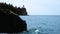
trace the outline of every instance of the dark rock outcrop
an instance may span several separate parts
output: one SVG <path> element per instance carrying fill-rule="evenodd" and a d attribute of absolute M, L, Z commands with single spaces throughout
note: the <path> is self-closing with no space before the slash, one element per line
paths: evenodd
<path fill-rule="evenodd" d="M 3 9 L 0 8 L 0 33 L 12 33 L 16 32 L 14 33 L 22 32 L 27 30 L 27 26 L 26 21 L 22 20 L 19 16 L 9 12 L 9 10 Z"/>

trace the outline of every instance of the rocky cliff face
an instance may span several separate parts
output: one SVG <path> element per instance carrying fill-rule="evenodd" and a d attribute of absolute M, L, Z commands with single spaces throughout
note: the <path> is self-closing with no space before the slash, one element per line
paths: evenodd
<path fill-rule="evenodd" d="M 20 12 L 20 13 L 16 11 L 24 11 L 22 10 L 24 9 L 19 9 L 12 7 L 14 6 L 3 4 L 4 3 L 0 3 L 0 33 L 13 33 L 14 31 L 14 33 L 26 31 L 27 30 L 27 26 L 26 21 L 22 20 L 19 16 L 20 15 L 28 15 L 24 12 L 22 13 Z"/>

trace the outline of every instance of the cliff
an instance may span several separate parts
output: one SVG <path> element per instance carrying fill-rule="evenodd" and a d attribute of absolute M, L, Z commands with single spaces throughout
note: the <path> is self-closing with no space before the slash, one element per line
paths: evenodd
<path fill-rule="evenodd" d="M 20 15 L 27 15 L 26 8 L 19 8 L 13 7 L 13 6 L 9 4 L 9 5 L 5 3 L 0 3 L 0 33 L 16 33 L 20 32 L 18 33 L 25 31 L 27 31 L 27 26 L 26 21 L 21 19 L 19 16 Z"/>
<path fill-rule="evenodd" d="M 25 31 L 27 31 L 27 25 L 25 20 L 23 20 L 18 16 L 12 13 L 9 13 L 9 10 L 1 9 L 0 10 L 0 33 L 19 33 Z M 7 13 L 6 14 L 6 12 L 7 12 Z"/>
<path fill-rule="evenodd" d="M 24 8 L 17 7 L 19 8 L 12 6 L 14 5 L 4 3 L 0 3 L 0 9 L 5 9 L 10 11 L 18 15 L 27 15 L 27 13 L 26 8 L 22 7 Z M 7 12 L 6 11 L 6 13 L 7 13 Z"/>

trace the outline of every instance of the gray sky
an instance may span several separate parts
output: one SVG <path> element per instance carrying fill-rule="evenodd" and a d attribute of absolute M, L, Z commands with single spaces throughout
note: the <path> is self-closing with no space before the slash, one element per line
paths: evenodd
<path fill-rule="evenodd" d="M 20 6 L 25 5 L 26 8 L 29 15 L 60 15 L 60 0 L 0 0 L 0 2 L 5 2 L 9 4 L 9 3 L 15 5 L 13 6 L 17 6 L 20 7 L 18 6 L 22 7 Z"/>

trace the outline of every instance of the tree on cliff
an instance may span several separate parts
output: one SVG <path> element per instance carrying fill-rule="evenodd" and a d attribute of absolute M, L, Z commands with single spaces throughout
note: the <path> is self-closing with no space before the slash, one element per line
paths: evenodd
<path fill-rule="evenodd" d="M 5 9 L 11 11 L 16 14 L 21 15 L 27 15 L 27 13 L 26 8 L 20 8 L 19 6 L 19 8 L 12 6 L 14 5 L 4 3 L 0 3 L 0 9 Z"/>

